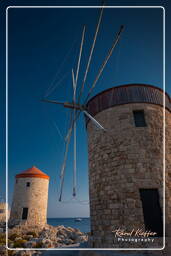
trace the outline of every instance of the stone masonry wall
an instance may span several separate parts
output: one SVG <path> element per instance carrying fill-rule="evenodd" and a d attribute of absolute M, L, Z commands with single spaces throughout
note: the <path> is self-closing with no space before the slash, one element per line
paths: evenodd
<path fill-rule="evenodd" d="M 104 132 L 101 130 L 97 130 L 90 120 L 87 126 L 88 136 L 89 160 L 89 182 L 90 204 L 91 228 L 90 246 L 96 248 L 121 247 L 118 243 L 114 244 L 113 239 L 112 231 L 120 227 L 129 230 L 141 228 L 145 231 L 143 211 L 140 196 L 139 189 L 152 188 L 158 189 L 159 193 L 161 210 L 163 207 L 163 117 L 163 108 L 157 105 L 138 103 L 122 105 L 107 109 L 97 114 L 95 117 L 109 132 Z M 135 127 L 133 114 L 133 110 L 144 110 L 147 127 Z M 166 182 L 167 197 L 169 198 L 171 194 L 171 187 L 169 182 Z M 166 109 L 168 127 L 171 127 L 171 122 L 170 113 Z M 167 138 L 171 141 L 171 129 L 167 129 Z M 170 168 L 171 159 L 167 154 L 167 168 Z M 171 215 L 169 210 L 167 222 L 170 222 Z M 171 144 L 168 146 L 169 154 L 171 153 Z M 161 244 L 156 246 L 162 247 L 162 241 L 160 241 Z M 153 243 L 150 247 L 154 247 Z M 135 244 L 131 246 L 135 247 Z"/>
<path fill-rule="evenodd" d="M 166 118 L 165 127 L 166 137 L 165 142 L 166 148 L 165 146 L 166 152 L 166 173 L 165 177 L 166 191 L 166 236 L 167 236 L 171 237 L 171 113 L 168 111 L 166 111 Z"/>
<path fill-rule="evenodd" d="M 48 191 L 48 187 L 49 181 L 48 179 L 38 178 L 31 178 L 27 177 L 25 178 L 20 178 L 16 179 L 16 182 L 14 190 L 13 200 L 11 209 L 10 220 L 11 223 L 16 223 L 32 225 L 39 225 L 46 224 L 47 218 L 47 213 Z M 22 220 L 22 211 L 23 207 L 28 207 L 28 216 L 27 220 Z M 25 183 L 30 182 L 30 187 L 27 187 Z"/>

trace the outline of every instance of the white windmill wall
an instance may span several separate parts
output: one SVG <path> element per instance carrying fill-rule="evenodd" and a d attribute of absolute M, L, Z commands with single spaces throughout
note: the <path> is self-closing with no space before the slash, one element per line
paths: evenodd
<path fill-rule="evenodd" d="M 6 222 L 6 212 L 7 208 L 8 208 L 6 203 L 5 202 L 1 202 L 0 205 L 0 222 Z M 7 220 L 9 217 L 9 208 L 7 214 Z"/>
<path fill-rule="evenodd" d="M 48 192 L 49 179 L 39 178 L 34 178 L 27 177 L 23 178 L 16 178 L 16 181 L 14 191 L 13 200 L 11 210 L 10 219 L 10 223 L 16 223 L 34 225 L 41 225 L 46 223 L 47 221 L 47 214 Z M 28 208 L 28 215 L 27 220 L 22 220 L 22 216 L 23 208 Z M 30 186 L 28 188 L 27 186 L 27 182 L 30 182 Z"/>

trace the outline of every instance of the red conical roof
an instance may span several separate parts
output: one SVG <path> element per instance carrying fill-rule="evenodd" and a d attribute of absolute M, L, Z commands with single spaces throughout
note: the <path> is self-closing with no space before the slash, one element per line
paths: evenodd
<path fill-rule="evenodd" d="M 16 178 L 24 178 L 28 177 L 39 178 L 49 179 L 49 176 L 34 166 L 16 175 Z"/>

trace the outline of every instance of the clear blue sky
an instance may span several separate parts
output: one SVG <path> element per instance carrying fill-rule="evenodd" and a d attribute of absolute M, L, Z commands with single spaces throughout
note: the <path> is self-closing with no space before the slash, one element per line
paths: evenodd
<path fill-rule="evenodd" d="M 54 9 L 9 9 L 9 202 L 11 202 L 15 174 L 35 165 L 50 176 L 48 217 L 66 217 L 89 216 L 89 204 L 68 203 L 64 204 L 58 202 L 60 168 L 63 160 L 64 144 L 53 123 L 57 124 L 64 137 L 69 120 L 68 110 L 56 105 L 40 102 L 57 73 L 57 81 L 66 76 L 55 91 L 50 94 L 48 98 L 68 101 L 72 99 L 72 88 L 71 69 L 76 67 L 76 63 L 83 25 L 86 25 L 85 43 L 78 85 L 80 86 L 83 76 L 99 13 L 99 9 Z M 162 88 L 163 84 L 162 73 L 163 58 L 162 47 L 162 29 L 163 9 L 145 9 L 105 9 L 99 35 L 97 41 L 84 95 L 88 92 L 88 87 L 93 81 L 104 58 L 112 43 L 113 38 L 122 23 L 126 26 L 120 41 L 92 95 L 94 95 L 103 90 L 117 85 L 131 83 L 145 83 L 155 85 Z M 88 200 L 88 173 L 87 140 L 83 116 L 78 123 L 77 149 L 78 153 L 78 200 Z M 7 5 L 46 5 L 69 5 L 75 4 L 86 5 L 90 4 L 99 5 L 100 1 L 10 1 L 6 1 L 1 6 L 2 12 Z M 3 57 L 0 64 L 2 88 L 1 101 L 3 122 L 5 118 L 5 16 L 2 15 L 3 20 L 1 32 L 1 53 Z M 64 189 L 64 200 L 70 200 L 72 196 L 72 178 L 73 162 L 72 143 L 71 145 L 67 165 Z M 0 180 L 0 194 L 4 195 L 5 187 L 5 125 L 1 122 L 1 137 L 2 141 L 1 154 L 3 160 L 1 164 L 2 180 Z M 170 63 L 169 34 L 166 32 L 166 73 L 166 82 L 167 92 L 171 92 L 169 76 Z M 106 5 L 134 5 L 136 1 L 112 1 L 108 0 Z M 164 1 L 138 1 L 142 5 L 162 5 Z M 61 64 L 73 44 L 73 47 L 64 65 L 60 68 Z M 168 18 L 170 10 L 167 5 L 166 13 Z"/>

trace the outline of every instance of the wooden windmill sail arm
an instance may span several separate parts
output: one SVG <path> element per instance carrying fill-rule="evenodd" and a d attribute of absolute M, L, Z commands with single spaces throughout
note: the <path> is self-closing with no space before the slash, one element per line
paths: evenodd
<path fill-rule="evenodd" d="M 60 105 L 64 105 L 66 103 L 64 102 L 58 101 L 46 99 L 42 99 L 41 101 L 49 103 L 59 104 Z"/>
<path fill-rule="evenodd" d="M 66 166 L 66 163 L 68 154 L 69 146 L 71 138 L 72 132 L 72 128 L 71 131 L 67 139 L 65 149 L 64 159 L 61 170 L 60 179 L 61 179 L 60 186 L 60 190 L 59 201 L 63 200 L 62 199 L 62 195 L 64 182 L 64 178 Z"/>
<path fill-rule="evenodd" d="M 76 139 L 76 121 L 75 121 L 73 126 L 74 130 L 74 155 L 73 172 L 73 197 L 77 196 L 76 195 L 76 180 L 77 164 L 77 156 Z M 73 90 L 73 101 L 75 105 L 76 99 L 76 93 L 77 83 L 78 73 L 76 78 L 75 79 L 74 72 L 72 69 L 72 74 Z M 74 109 L 73 112 L 73 120 L 75 120 L 76 116 L 76 109 Z M 79 63 L 78 65 L 77 72 L 79 69 Z"/>
<path fill-rule="evenodd" d="M 77 104 L 73 102 L 74 103 L 65 102 L 64 105 L 64 107 L 69 108 L 70 108 L 78 110 L 82 110 L 86 107 L 83 105 Z"/>
<path fill-rule="evenodd" d="M 96 127 L 101 129 L 105 131 L 107 130 L 93 117 L 85 110 L 83 111 L 88 117 L 88 119 L 89 117 L 92 121 L 96 126 Z"/>
<path fill-rule="evenodd" d="M 67 108 L 73 108 L 71 109 L 81 110 L 85 109 L 85 106 L 83 105 L 77 104 L 73 102 L 72 103 L 68 102 L 63 102 L 52 100 L 44 99 L 40 100 L 44 102 L 51 103 L 61 105 L 62 105 Z"/>
<path fill-rule="evenodd" d="M 94 37 L 92 46 L 91 48 L 89 57 L 87 65 L 84 76 L 82 85 L 79 93 L 78 101 L 79 103 L 84 89 L 84 87 L 86 80 L 90 65 L 94 49 L 96 41 L 100 26 L 102 18 L 103 12 L 103 8 L 105 4 L 104 1 L 101 9 L 100 14 L 97 25 Z"/>
<path fill-rule="evenodd" d="M 72 77 L 73 91 L 73 102 L 75 103 L 76 87 L 76 83 L 74 75 L 74 72 L 72 68 Z"/>
<path fill-rule="evenodd" d="M 117 44 L 118 43 L 121 36 L 122 31 L 123 33 L 124 28 L 123 24 L 120 28 L 119 32 L 117 34 L 116 38 L 114 40 L 113 44 L 108 53 L 108 54 L 103 62 L 99 71 L 94 81 L 92 86 L 89 91 L 85 101 L 86 103 L 89 98 L 91 94 L 91 93 L 100 77 L 107 63 L 113 52 L 113 51 L 115 48 Z"/>

